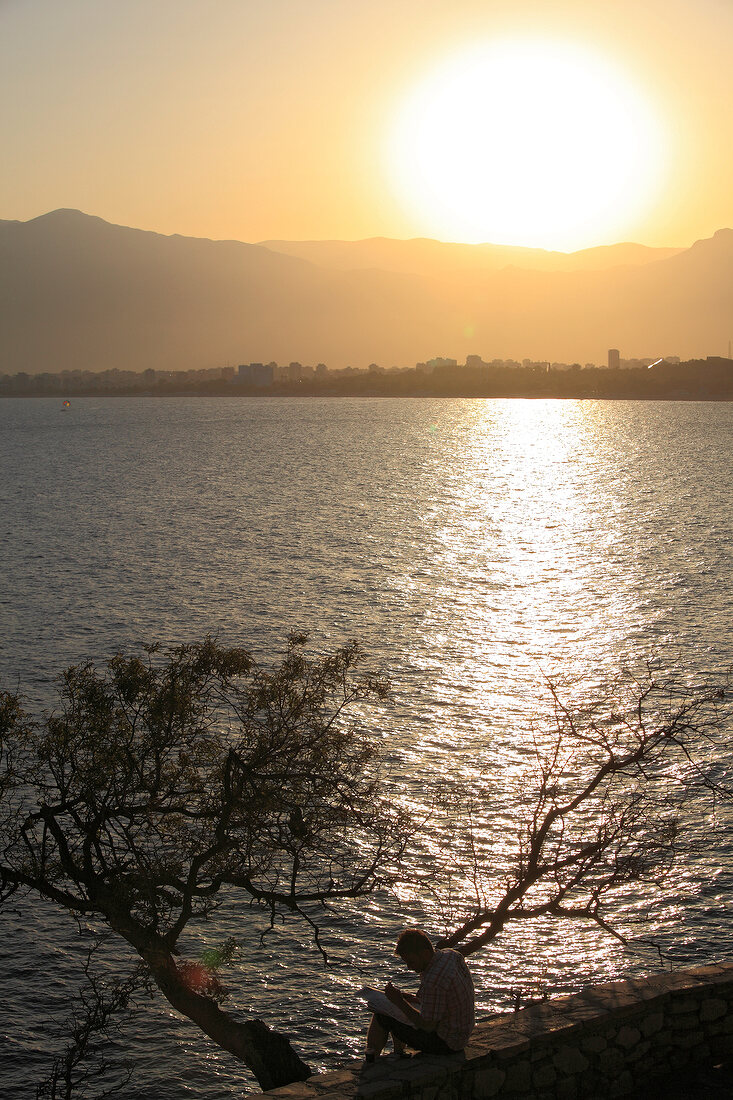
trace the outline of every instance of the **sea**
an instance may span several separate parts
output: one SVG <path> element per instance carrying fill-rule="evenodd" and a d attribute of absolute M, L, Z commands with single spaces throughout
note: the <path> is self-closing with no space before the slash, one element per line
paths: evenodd
<path fill-rule="evenodd" d="M 135 652 L 151 641 L 170 646 L 215 634 L 223 644 L 247 645 L 264 665 L 278 662 L 289 631 L 308 631 L 310 652 L 322 655 L 355 638 L 393 686 L 387 704 L 362 704 L 354 719 L 380 745 L 392 794 L 420 818 L 416 882 L 323 915 L 322 938 L 332 965 L 325 966 L 308 930 L 292 920 L 268 930 L 267 916 L 228 896 L 213 922 L 189 931 L 182 947 L 193 958 L 232 935 L 241 948 L 223 977 L 231 1011 L 281 1029 L 314 1070 L 336 1069 L 361 1052 L 368 1018 L 356 992 L 362 984 L 411 983 L 392 958 L 395 936 L 408 923 L 440 936 L 466 899 L 445 896 L 451 842 L 437 793 L 475 791 L 490 873 L 502 877 L 516 849 L 535 749 L 552 727 L 551 682 L 571 707 L 612 697 L 616 678 L 640 673 L 648 662 L 691 683 L 722 677 L 733 661 L 733 403 L 540 400 L 91 397 L 0 401 L 0 687 L 22 692 L 31 711 L 52 707 L 59 672 L 71 664 Z M 480 1015 L 509 1009 L 521 1000 L 665 967 L 694 965 L 730 956 L 733 822 L 724 806 L 690 813 L 689 829 L 706 847 L 670 876 L 641 928 L 629 923 L 626 944 L 582 923 L 520 921 L 471 960 Z M 32 1098 L 58 1052 L 81 980 L 89 929 L 43 902 L 14 898 L 0 915 L 0 1095 Z M 132 1100 L 222 1100 L 258 1091 L 252 1075 L 156 996 L 142 997 L 103 1049 L 113 1083 L 132 1070 L 119 1095 Z M 120 945 L 108 941 L 94 959 L 101 975 L 127 975 L 134 962 Z M 645 905 L 642 895 L 628 898 L 620 924 Z M 723 755 L 717 775 L 731 779 L 731 755 Z"/>

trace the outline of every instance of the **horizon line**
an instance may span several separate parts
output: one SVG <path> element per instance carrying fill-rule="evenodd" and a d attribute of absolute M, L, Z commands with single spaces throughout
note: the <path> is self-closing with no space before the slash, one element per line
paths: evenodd
<path fill-rule="evenodd" d="M 685 251 L 700 240 L 706 240 L 732 227 L 722 225 L 709 236 L 697 237 L 687 245 L 673 244 L 650 245 L 637 240 L 627 239 L 590 245 L 575 249 L 550 248 L 537 245 L 497 243 L 490 241 L 471 241 L 451 240 L 429 236 L 398 237 L 379 234 L 363 237 L 317 237 L 267 236 L 254 241 L 236 237 L 211 237 L 179 232 L 167 233 L 162 231 L 129 224 L 88 212 L 77 207 L 60 206 L 25 219 L 17 218 L 1 218 L 0 222 L 24 225 L 58 214 L 73 214 L 96 220 L 115 227 L 171 238 L 178 237 L 194 240 L 203 240 L 215 243 L 238 243 L 261 247 L 281 243 L 306 244 L 358 244 L 380 241 L 392 241 L 402 243 L 423 242 L 472 249 L 488 248 L 505 251 L 530 252 L 552 255 L 572 256 L 581 253 L 629 246 L 655 251 Z"/>

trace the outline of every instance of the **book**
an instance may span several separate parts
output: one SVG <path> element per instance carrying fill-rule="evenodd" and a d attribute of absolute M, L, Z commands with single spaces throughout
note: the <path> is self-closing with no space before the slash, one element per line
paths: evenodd
<path fill-rule="evenodd" d="M 389 1016 L 394 1019 L 404 1023 L 410 1026 L 414 1026 L 397 1005 L 390 1001 L 382 991 L 364 985 L 356 994 L 365 1000 L 370 1008 L 375 1012 Z M 419 1009 L 419 1004 L 415 1004 L 414 1007 Z"/>

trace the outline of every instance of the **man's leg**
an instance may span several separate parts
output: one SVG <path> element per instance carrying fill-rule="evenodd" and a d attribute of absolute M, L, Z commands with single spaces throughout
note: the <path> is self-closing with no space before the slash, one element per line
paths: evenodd
<path fill-rule="evenodd" d="M 386 1017 L 378 1017 L 374 1014 L 369 1026 L 366 1043 L 366 1062 L 373 1062 L 380 1055 L 385 1045 L 388 1035 L 391 1035 L 394 1053 L 401 1056 L 405 1054 L 405 1042 L 393 1029 L 387 1026 L 391 1023 L 398 1023 Z"/>
<path fill-rule="evenodd" d="M 451 1054 L 455 1053 L 436 1033 L 416 1028 L 380 1013 L 374 1016 L 367 1039 L 367 1050 L 372 1049 L 369 1040 L 374 1026 L 375 1051 L 378 1055 L 383 1048 L 388 1034 L 392 1036 L 395 1052 L 400 1053 L 404 1051 L 405 1046 L 427 1053 L 442 1054 Z"/>
<path fill-rule="evenodd" d="M 366 1042 L 366 1061 L 374 1061 L 381 1053 L 384 1047 L 388 1036 L 388 1032 L 386 1028 L 382 1026 L 376 1015 L 373 1015 L 368 1030 Z"/>
<path fill-rule="evenodd" d="M 403 1055 L 405 1052 L 406 1043 L 392 1030 L 391 1034 L 394 1053 L 398 1055 Z"/>

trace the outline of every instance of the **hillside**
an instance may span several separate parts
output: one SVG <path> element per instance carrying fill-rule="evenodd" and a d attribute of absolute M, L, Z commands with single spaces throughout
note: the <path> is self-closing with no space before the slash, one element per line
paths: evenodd
<path fill-rule="evenodd" d="M 489 273 L 511 266 L 532 270 L 551 271 L 603 270 L 618 266 L 647 264 L 674 255 L 683 250 L 672 248 L 653 248 L 627 243 L 582 250 L 574 253 L 553 252 L 545 250 L 487 244 L 461 244 L 421 238 L 403 241 L 386 238 L 371 238 L 358 241 L 261 241 L 261 245 L 271 250 L 303 259 L 322 266 L 339 270 L 375 269 L 440 278 L 461 272 Z"/>
<path fill-rule="evenodd" d="M 733 330 L 733 232 L 726 229 L 686 250 L 649 250 L 630 244 L 563 254 L 427 241 L 303 242 L 288 255 L 283 241 L 260 245 L 169 236 L 113 225 L 77 211 L 59 210 L 24 223 L 0 221 L 0 373 L 55 371 L 65 369 L 191 369 L 258 360 L 325 362 L 330 366 L 409 365 L 434 355 L 532 358 L 603 362 L 609 345 L 630 356 L 677 354 L 685 358 L 724 353 Z M 546 270 L 551 263 L 566 270 Z"/>

